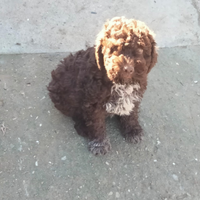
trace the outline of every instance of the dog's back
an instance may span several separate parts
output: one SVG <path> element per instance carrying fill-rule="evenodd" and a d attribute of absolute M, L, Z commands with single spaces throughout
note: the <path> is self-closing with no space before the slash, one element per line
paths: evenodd
<path fill-rule="evenodd" d="M 80 106 L 83 102 L 84 97 L 86 92 L 84 88 L 88 86 L 85 86 L 99 74 L 99 70 L 96 63 L 94 51 L 93 47 L 86 50 L 86 51 L 82 50 L 73 55 L 71 54 L 63 60 L 61 61 L 56 70 L 51 71 L 52 80 L 49 84 L 48 88 L 50 97 L 54 104 L 56 108 L 66 115 L 71 116 L 79 115 L 81 106 Z"/>

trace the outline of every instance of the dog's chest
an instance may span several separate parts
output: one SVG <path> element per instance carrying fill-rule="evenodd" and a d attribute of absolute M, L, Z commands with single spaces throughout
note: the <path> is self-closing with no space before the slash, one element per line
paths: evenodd
<path fill-rule="evenodd" d="M 107 112 L 111 114 L 122 115 L 129 115 L 135 106 L 135 102 L 137 102 L 141 100 L 141 98 L 139 92 L 138 92 L 140 88 L 139 84 L 132 85 L 128 85 L 114 84 L 111 89 L 111 99 L 105 104 L 106 110 Z"/>

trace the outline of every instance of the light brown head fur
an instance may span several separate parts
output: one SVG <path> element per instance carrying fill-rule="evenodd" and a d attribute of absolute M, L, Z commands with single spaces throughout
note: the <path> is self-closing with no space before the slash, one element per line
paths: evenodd
<path fill-rule="evenodd" d="M 102 70 L 106 70 L 108 78 L 115 83 L 122 83 L 120 84 L 136 82 L 136 78 L 137 79 L 141 78 L 147 74 L 155 64 L 157 62 L 157 58 L 156 45 L 153 32 L 142 22 L 132 19 L 129 20 L 123 17 L 117 17 L 106 22 L 103 29 L 99 34 L 96 41 L 96 50 L 95 54 L 98 66 Z"/>

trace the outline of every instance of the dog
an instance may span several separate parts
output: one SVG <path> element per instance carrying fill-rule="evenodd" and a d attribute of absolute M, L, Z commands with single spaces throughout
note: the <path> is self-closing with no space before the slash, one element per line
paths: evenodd
<path fill-rule="evenodd" d="M 107 153 L 111 148 L 110 141 L 106 135 L 105 124 L 106 117 L 117 115 L 122 128 L 122 134 L 127 141 L 135 143 L 140 142 L 143 132 L 138 120 L 139 106 L 147 86 L 147 76 L 150 71 L 156 64 L 158 55 L 153 33 L 143 22 L 132 19 L 127 19 L 124 17 L 116 17 L 106 22 L 102 30 L 98 35 L 96 41 L 96 45 L 85 50 L 81 50 L 73 55 L 71 54 L 62 60 L 55 70 L 51 72 L 52 79 L 48 87 L 49 95 L 56 108 L 64 114 L 71 117 L 75 123 L 74 126 L 78 134 L 89 139 L 88 147 L 91 152 L 96 155 L 102 155 Z"/>

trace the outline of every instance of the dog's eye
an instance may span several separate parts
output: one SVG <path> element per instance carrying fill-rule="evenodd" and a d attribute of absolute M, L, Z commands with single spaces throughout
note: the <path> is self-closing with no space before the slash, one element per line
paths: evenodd
<path fill-rule="evenodd" d="M 136 60 L 136 64 L 138 65 L 142 63 L 141 60 Z"/>
<path fill-rule="evenodd" d="M 137 49 L 135 53 L 137 56 L 138 54 L 138 56 L 143 54 L 143 49 Z"/>

